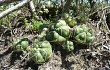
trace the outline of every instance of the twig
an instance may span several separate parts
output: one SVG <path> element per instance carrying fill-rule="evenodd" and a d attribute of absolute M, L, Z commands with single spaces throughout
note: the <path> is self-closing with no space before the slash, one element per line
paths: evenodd
<path fill-rule="evenodd" d="M 13 7 L 6 10 L 1 13 L 0 14 L 0 19 L 14 11 L 22 7 L 26 4 L 32 0 L 24 0 L 24 1 L 20 3 Z"/>
<path fill-rule="evenodd" d="M 30 1 L 29 4 L 32 11 L 33 12 L 35 12 L 35 7 L 33 1 Z"/>
<path fill-rule="evenodd" d="M 33 1 L 30 1 L 29 4 L 31 10 L 34 15 L 33 16 L 38 20 L 42 20 L 37 14 L 35 8 Z"/>
<path fill-rule="evenodd" d="M 101 11 L 110 9 L 110 6 L 106 6 L 108 7 L 105 7 L 94 12 L 89 15 L 90 16 L 98 12 L 103 12 Z"/>
<path fill-rule="evenodd" d="M 101 42 L 96 44 L 95 46 L 99 46 L 103 44 L 107 41 L 110 41 L 109 39 L 107 39 Z"/>

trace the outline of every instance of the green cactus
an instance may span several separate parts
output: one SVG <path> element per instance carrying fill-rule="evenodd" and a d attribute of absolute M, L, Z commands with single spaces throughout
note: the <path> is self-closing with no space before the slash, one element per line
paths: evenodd
<path fill-rule="evenodd" d="M 56 23 L 51 24 L 50 27 L 50 31 L 55 31 L 60 35 L 66 38 L 70 37 L 69 36 L 70 31 L 69 33 L 70 28 L 66 23 L 64 20 L 58 20 L 58 22 Z"/>
<path fill-rule="evenodd" d="M 55 26 L 53 27 L 58 28 L 62 26 L 66 26 L 67 25 L 65 21 L 66 20 L 58 20 L 58 22 L 53 25 Z"/>
<path fill-rule="evenodd" d="M 16 38 L 18 39 L 14 39 L 12 46 L 12 47 L 14 50 L 15 51 L 26 51 L 27 47 L 29 46 L 29 42 L 28 42 L 27 38 Z"/>
<path fill-rule="evenodd" d="M 46 32 L 49 30 L 46 28 L 44 28 L 42 32 L 41 32 L 39 36 L 38 34 L 38 40 L 40 41 L 44 41 L 45 40 Z"/>
<path fill-rule="evenodd" d="M 53 31 L 49 32 L 46 36 L 46 38 L 48 41 L 60 43 L 66 41 L 66 38 L 65 38 L 61 36 L 55 31 Z"/>
<path fill-rule="evenodd" d="M 54 31 L 56 28 L 60 28 L 62 26 L 67 26 L 66 22 L 63 20 L 58 20 L 58 22 L 54 23 L 52 23 L 49 27 L 49 28 L 50 31 Z"/>
<path fill-rule="evenodd" d="M 87 45 L 88 44 L 94 39 L 94 34 L 93 30 L 89 28 L 85 25 L 84 24 L 82 25 L 76 26 L 74 31 L 74 35 L 73 35 L 75 39 L 78 43 L 85 44 Z"/>
<path fill-rule="evenodd" d="M 66 38 L 68 38 L 70 33 L 70 29 L 69 31 L 70 27 L 68 26 L 61 26 L 58 28 L 54 30 L 60 35 Z"/>
<path fill-rule="evenodd" d="M 64 20 L 58 20 L 58 22 L 56 23 L 51 24 L 49 29 L 50 31 L 51 32 L 47 33 L 46 38 L 48 41 L 51 41 L 59 43 L 66 41 L 67 38 L 68 40 L 70 33 L 70 28 L 66 23 Z"/>
<path fill-rule="evenodd" d="M 62 45 L 64 50 L 67 50 L 65 51 L 70 52 L 74 50 L 74 46 L 73 42 L 69 41 L 65 41 L 63 45 Z"/>
<path fill-rule="evenodd" d="M 63 17 L 64 19 L 68 19 L 69 18 L 69 14 L 65 13 L 64 12 Z"/>
<path fill-rule="evenodd" d="M 64 12 L 63 18 L 70 27 L 74 27 L 77 23 L 75 19 L 72 18 L 69 14 L 65 13 Z"/>
<path fill-rule="evenodd" d="M 47 41 L 38 41 L 36 38 L 35 41 L 33 43 L 33 48 L 30 49 L 29 52 L 30 59 L 34 61 L 35 63 L 40 64 L 44 63 L 45 62 L 51 57 L 52 53 L 52 48 L 49 42 Z"/>

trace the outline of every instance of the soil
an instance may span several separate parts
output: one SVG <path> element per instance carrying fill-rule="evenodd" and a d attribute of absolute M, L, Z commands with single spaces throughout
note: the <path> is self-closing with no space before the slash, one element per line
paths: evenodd
<path fill-rule="evenodd" d="M 95 38 L 93 42 L 88 46 L 88 48 L 83 49 L 75 48 L 75 50 L 74 51 L 70 53 L 66 53 L 63 49 L 58 46 L 53 47 L 53 54 L 50 59 L 46 62 L 44 64 L 40 65 L 37 64 L 32 61 L 29 60 L 27 56 L 25 58 L 25 52 L 24 54 L 21 52 L 13 52 L 13 50 L 11 49 L 13 38 L 19 37 L 22 36 L 28 36 L 28 37 L 30 40 L 37 37 L 38 32 L 33 32 L 25 27 L 19 20 L 18 22 L 14 23 L 13 24 L 10 28 L 6 28 L 2 31 L 0 32 L 1 37 L 0 38 L 0 70 L 110 70 L 110 33 L 108 29 L 107 30 L 107 25 L 106 23 L 102 23 L 98 24 L 99 20 L 98 22 L 93 22 L 91 21 L 87 23 L 88 26 L 94 29 L 95 33 Z M 82 46 L 80 47 L 85 47 L 83 46 Z"/>

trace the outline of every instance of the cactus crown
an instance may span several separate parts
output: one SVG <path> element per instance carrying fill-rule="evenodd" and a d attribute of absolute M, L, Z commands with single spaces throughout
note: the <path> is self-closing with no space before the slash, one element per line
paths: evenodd
<path fill-rule="evenodd" d="M 33 48 L 31 48 L 31 50 L 29 52 L 30 57 L 35 63 L 40 64 L 41 64 L 48 60 L 52 54 L 52 49 L 50 43 L 47 41 L 38 41 L 36 38 L 35 41 L 33 43 Z"/>
<path fill-rule="evenodd" d="M 51 32 L 47 33 L 47 38 L 46 36 L 47 40 L 55 42 L 59 42 L 60 43 L 66 41 L 67 38 L 69 38 L 70 30 L 69 31 L 70 28 L 66 23 L 64 20 L 58 20 L 58 22 L 51 25 L 50 26 L 50 31 Z"/>
<path fill-rule="evenodd" d="M 94 34 L 92 29 L 87 27 L 87 26 L 83 24 L 83 25 L 76 26 L 74 32 L 74 37 L 78 43 L 85 44 L 89 44 L 94 38 Z"/>

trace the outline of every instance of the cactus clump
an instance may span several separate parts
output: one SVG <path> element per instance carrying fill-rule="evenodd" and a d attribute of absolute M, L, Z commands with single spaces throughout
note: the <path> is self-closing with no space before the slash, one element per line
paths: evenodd
<path fill-rule="evenodd" d="M 70 28 L 66 23 L 64 20 L 58 20 L 58 22 L 51 25 L 50 26 L 50 30 L 49 28 L 50 32 L 48 34 L 47 32 L 46 39 L 49 41 L 51 41 L 59 43 L 66 41 L 67 38 L 69 38 L 70 30 L 69 31 Z"/>
<path fill-rule="evenodd" d="M 28 42 L 27 38 L 16 38 L 18 39 L 14 39 L 14 41 L 12 47 L 14 50 L 15 51 L 26 51 L 27 47 L 29 46 L 29 42 Z"/>
<path fill-rule="evenodd" d="M 70 29 L 69 31 L 70 28 L 66 23 L 64 20 L 58 20 L 58 21 L 55 25 L 55 29 L 54 30 L 61 36 L 65 38 L 68 38 L 69 37 Z"/>
<path fill-rule="evenodd" d="M 67 50 L 65 51 L 70 52 L 74 50 L 74 46 L 73 42 L 69 41 L 65 41 L 62 46 L 64 50 Z"/>
<path fill-rule="evenodd" d="M 84 23 L 83 25 L 76 26 L 73 34 L 75 35 L 73 35 L 75 39 L 78 43 L 79 43 L 87 45 L 88 44 L 94 39 L 94 33 L 92 29 L 87 27 Z"/>
<path fill-rule="evenodd" d="M 34 47 L 30 48 L 29 53 L 30 58 L 36 63 L 39 64 L 41 64 L 45 62 L 49 59 L 52 54 L 52 48 L 49 42 L 47 41 L 38 41 L 36 38 L 34 42 L 33 41 L 33 46 Z"/>

